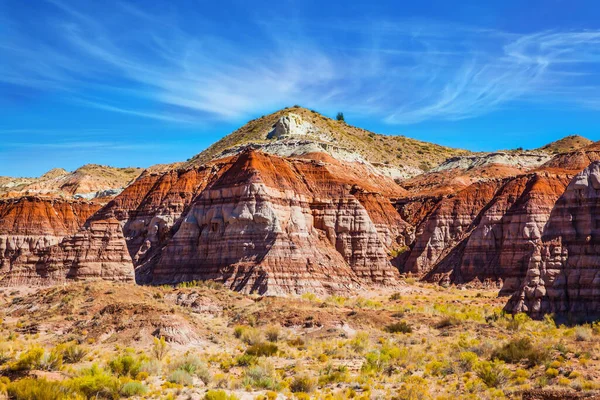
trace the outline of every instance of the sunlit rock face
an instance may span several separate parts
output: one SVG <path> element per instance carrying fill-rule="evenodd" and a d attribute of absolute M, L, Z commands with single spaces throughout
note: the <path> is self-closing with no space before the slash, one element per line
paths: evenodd
<path fill-rule="evenodd" d="M 273 294 L 312 292 L 323 293 L 346 291 L 369 285 L 396 285 L 398 273 L 388 260 L 388 253 L 391 248 L 404 244 L 405 236 L 410 229 L 401 219 L 387 198 L 375 192 L 356 186 L 360 179 L 351 169 L 343 172 L 339 165 L 328 165 L 320 161 L 302 160 L 290 161 L 258 152 L 250 151 L 240 155 L 225 173 L 199 195 L 185 215 L 177 231 L 166 245 L 151 273 L 153 283 L 169 283 L 186 280 L 203 279 L 215 279 L 239 291 Z M 340 173 L 334 176 L 331 169 Z"/>
<path fill-rule="evenodd" d="M 101 207 L 96 204 L 83 201 L 30 197 L 0 201 L 0 257 L 3 275 L 0 285 L 45 285 L 54 284 L 74 279 L 103 279 L 125 281 L 133 281 L 133 270 L 119 222 L 115 220 L 90 223 L 85 222 Z"/>
<path fill-rule="evenodd" d="M 529 261 L 526 277 L 518 292 L 510 299 L 506 309 L 513 312 L 526 312 L 535 317 L 540 317 L 546 314 L 554 314 L 562 318 L 571 318 L 575 320 L 594 320 L 600 315 L 600 162 L 594 162 L 572 180 L 564 193 L 557 202 L 543 231 L 541 239 Z"/>

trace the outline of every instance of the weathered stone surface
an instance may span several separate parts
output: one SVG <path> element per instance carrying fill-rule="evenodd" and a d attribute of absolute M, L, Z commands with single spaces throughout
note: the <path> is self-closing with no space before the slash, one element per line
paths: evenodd
<path fill-rule="evenodd" d="M 506 180 L 496 193 L 493 198 L 483 209 L 471 225 L 460 244 L 454 249 L 426 275 L 426 279 L 433 281 L 447 280 L 454 283 L 463 283 L 475 281 L 494 283 L 502 286 L 501 294 L 512 294 L 517 290 L 526 273 L 528 261 L 535 247 L 541 238 L 541 233 L 555 202 L 564 190 L 569 180 L 563 175 L 541 174 L 529 174 L 520 176 Z"/>
<path fill-rule="evenodd" d="M 600 270 L 599 266 L 600 242 L 600 162 L 594 162 L 572 180 L 564 193 L 556 203 L 542 234 L 542 240 L 536 245 L 535 250 L 529 260 L 527 275 L 518 292 L 514 294 L 506 306 L 507 310 L 514 312 L 526 312 L 535 317 L 540 317 L 547 313 L 552 313 L 560 317 L 571 317 L 575 319 L 594 319 L 600 316 Z"/>
<path fill-rule="evenodd" d="M 174 236 L 165 247 L 152 271 L 152 283 L 165 283 L 201 279 L 212 279 L 220 281 L 237 290 L 270 294 L 314 292 L 325 293 L 350 289 L 372 284 L 393 285 L 398 274 L 388 260 L 387 251 L 399 243 L 403 246 L 408 225 L 402 222 L 389 201 L 384 197 L 370 191 L 378 185 L 367 185 L 367 190 L 357 186 L 363 176 L 354 173 L 350 167 L 344 169 L 334 160 L 330 160 L 331 164 L 320 161 L 287 160 L 255 151 L 248 151 L 240 155 L 227 171 L 205 190 L 194 201 Z"/>
<path fill-rule="evenodd" d="M 84 225 L 85 221 L 99 209 L 99 205 L 83 201 L 30 197 L 24 197 L 15 199 L 0 200 L 0 271 L 3 275 L 12 273 L 17 264 L 26 260 L 37 258 L 36 254 L 45 250 L 57 244 L 64 238 L 75 233 Z M 38 271 L 40 275 L 45 274 L 45 266 L 39 266 Z"/>

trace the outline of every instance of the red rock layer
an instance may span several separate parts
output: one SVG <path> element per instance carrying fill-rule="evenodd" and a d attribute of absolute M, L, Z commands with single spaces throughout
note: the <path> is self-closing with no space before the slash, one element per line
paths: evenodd
<path fill-rule="evenodd" d="M 416 239 L 406 260 L 401 271 L 422 276 L 429 272 L 438 263 L 456 246 L 464 239 L 473 222 L 483 209 L 494 197 L 502 182 L 498 180 L 476 183 L 459 192 L 454 196 L 447 197 L 440 200 L 429 213 L 425 220 L 416 229 Z"/>
<path fill-rule="evenodd" d="M 393 245 L 404 243 L 406 225 L 401 221 L 388 199 L 370 190 L 399 194 L 403 191 L 385 178 L 373 183 L 364 180 L 366 171 L 355 165 L 345 169 L 337 162 L 290 160 L 251 151 L 236 157 L 235 162 L 194 200 L 174 236 L 166 245 L 152 271 L 152 282 L 166 283 L 197 279 L 213 279 L 221 281 L 237 290 L 270 294 L 313 292 L 330 292 L 375 284 L 395 284 L 397 273 L 388 260 L 388 252 Z"/>
<path fill-rule="evenodd" d="M 531 174 L 516 177 L 506 181 L 474 221 L 460 244 L 454 249 L 426 275 L 426 279 L 433 281 L 448 280 L 454 283 L 462 283 L 476 281 L 502 284 L 501 294 L 512 294 L 518 289 L 526 273 L 528 260 L 541 237 L 541 233 L 555 202 L 565 189 L 569 179 L 565 175 L 542 174 Z"/>
<path fill-rule="evenodd" d="M 36 253 L 57 244 L 65 237 L 75 233 L 83 226 L 86 220 L 98 210 L 100 206 L 91 202 L 31 197 L 23 197 L 16 199 L 4 200 L 0 201 L 0 272 L 4 274 L 11 273 L 16 266 L 16 259 L 24 260 Z M 42 274 L 44 267 L 39 267 Z"/>
<path fill-rule="evenodd" d="M 128 282 L 134 282 L 134 274 L 133 265 L 128 253 L 120 224 L 116 219 L 91 222 L 76 233 L 63 239 L 60 243 L 41 249 L 37 249 L 29 254 L 21 253 L 14 259 L 10 269 L 2 279 L 0 283 L 7 286 L 22 285 L 44 285 L 60 283 L 67 280 L 100 279 Z"/>
<path fill-rule="evenodd" d="M 556 203 L 549 220 L 542 234 L 542 241 L 536 245 L 535 250 L 530 258 L 526 277 L 519 290 L 508 302 L 506 309 L 512 312 L 526 312 L 535 317 L 540 317 L 546 314 L 554 314 L 560 318 L 567 318 L 591 320 L 600 318 L 600 270 L 599 266 L 600 241 L 600 162 L 594 162 L 571 181 L 567 189 Z"/>
<path fill-rule="evenodd" d="M 226 163 L 184 170 L 173 170 L 160 174 L 156 173 L 144 174 L 101 210 L 93 219 L 100 220 L 114 217 L 123 223 L 123 233 L 127 240 L 129 252 L 137 265 L 141 264 L 160 250 L 160 246 L 168 239 L 175 223 L 192 201 L 220 171 Z"/>

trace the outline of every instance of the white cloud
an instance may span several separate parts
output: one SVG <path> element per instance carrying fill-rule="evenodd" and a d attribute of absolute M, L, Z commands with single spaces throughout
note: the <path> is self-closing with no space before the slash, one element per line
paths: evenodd
<path fill-rule="evenodd" d="M 0 66 L 0 81 L 14 85 L 59 92 L 66 100 L 109 111 L 166 122 L 199 123 L 208 119 L 242 118 L 284 105 L 299 104 L 319 109 L 338 109 L 378 117 L 392 124 L 410 124 L 433 119 L 454 120 L 476 117 L 509 105 L 516 100 L 543 103 L 562 103 L 578 107 L 599 108 L 600 31 L 540 32 L 532 34 L 521 34 L 425 21 L 396 21 L 376 20 L 335 23 L 303 29 L 301 22 L 278 19 L 256 22 L 252 34 L 234 39 L 213 32 L 210 22 L 199 20 L 197 32 L 187 32 L 177 24 L 173 13 L 155 15 L 127 3 L 121 4 L 115 19 L 95 17 L 57 0 L 53 0 L 61 18 L 51 19 L 47 28 L 53 35 L 51 43 L 30 37 L 15 20 L 8 27 L 8 33 L 0 37 L 0 57 L 5 61 Z"/>

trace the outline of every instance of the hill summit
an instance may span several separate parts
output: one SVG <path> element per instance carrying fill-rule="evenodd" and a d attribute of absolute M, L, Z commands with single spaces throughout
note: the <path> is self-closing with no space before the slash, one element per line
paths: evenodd
<path fill-rule="evenodd" d="M 333 120 L 315 111 L 300 107 L 293 106 L 253 120 L 225 137 L 191 159 L 188 165 L 199 165 L 215 159 L 240 153 L 248 146 L 272 154 L 285 157 L 293 156 L 298 157 L 313 153 L 324 152 L 341 161 L 357 161 L 370 164 L 385 175 L 398 179 L 402 179 L 420 174 L 436 166 L 450 157 L 471 154 L 466 150 L 452 148 L 397 135 L 387 135 L 377 134 L 364 129 L 352 126 L 343 121 Z"/>

